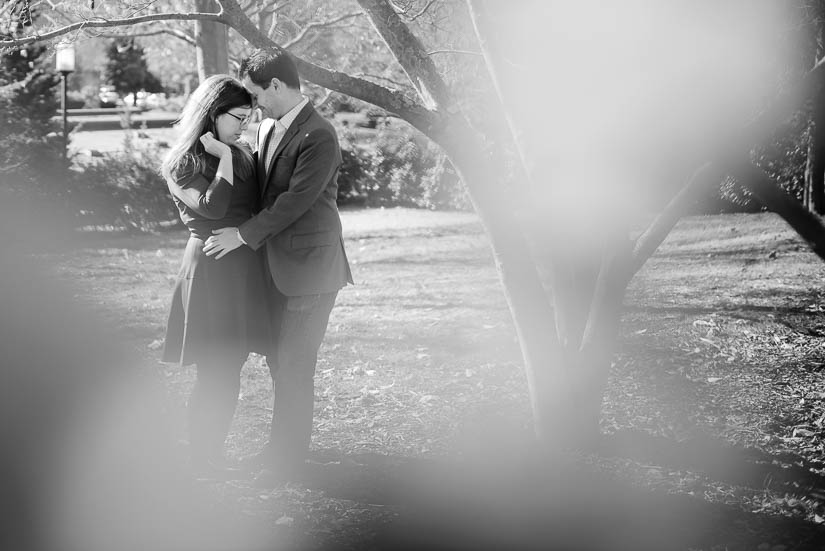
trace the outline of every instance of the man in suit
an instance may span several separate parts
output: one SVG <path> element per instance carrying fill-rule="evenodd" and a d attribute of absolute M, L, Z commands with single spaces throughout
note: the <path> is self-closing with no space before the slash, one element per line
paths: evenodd
<path fill-rule="evenodd" d="M 250 462 L 262 469 L 256 480 L 262 485 L 271 485 L 298 475 L 308 453 L 312 426 L 314 398 L 314 375 L 318 353 L 339 288 L 353 282 L 343 243 L 341 223 L 337 207 L 337 176 L 342 160 L 336 132 L 301 93 L 297 68 L 287 52 L 276 54 L 259 50 L 243 61 L 239 75 L 265 115 L 257 134 L 257 166 L 262 211 L 238 228 L 221 228 L 205 242 L 204 251 L 217 259 L 238 247 L 265 248 L 269 303 L 271 308 L 272 350 L 266 357 L 273 381 L 274 401 L 270 440 L 261 453 Z"/>

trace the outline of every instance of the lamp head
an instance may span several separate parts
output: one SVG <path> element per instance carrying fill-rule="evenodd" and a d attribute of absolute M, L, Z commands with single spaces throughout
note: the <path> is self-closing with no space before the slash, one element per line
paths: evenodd
<path fill-rule="evenodd" d="M 56 46 L 56 70 L 65 74 L 75 71 L 75 50 L 72 43 L 63 42 Z"/>

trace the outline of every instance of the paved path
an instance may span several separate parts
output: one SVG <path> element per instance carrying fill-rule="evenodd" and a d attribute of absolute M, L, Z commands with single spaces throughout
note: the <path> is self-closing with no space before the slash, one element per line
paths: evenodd
<path fill-rule="evenodd" d="M 108 113 L 103 110 L 96 110 L 94 113 L 79 115 L 69 112 L 68 121 L 71 125 L 77 125 L 81 131 L 112 130 L 122 129 L 126 119 L 122 111 L 112 109 Z M 129 115 L 131 128 L 170 128 L 178 116 L 177 113 L 172 113 L 161 111 L 146 111 Z M 102 111 L 105 114 L 98 114 Z"/>
<path fill-rule="evenodd" d="M 92 150 L 104 153 L 125 150 L 124 142 L 126 131 L 120 128 L 115 130 L 75 131 L 70 134 L 69 152 L 73 154 L 89 154 Z M 133 130 L 132 135 L 135 140 L 142 142 L 149 140 L 170 143 L 174 138 L 176 130 L 172 128 L 152 128 L 144 130 Z"/>
<path fill-rule="evenodd" d="M 90 130 L 85 125 L 70 133 L 69 154 L 90 155 L 92 151 L 105 153 L 125 150 L 124 141 L 127 132 L 119 125 L 112 124 L 108 127 L 94 126 Z M 138 144 L 149 142 L 165 142 L 170 145 L 176 137 L 176 129 L 170 125 L 164 126 L 141 128 L 131 130 L 132 137 Z M 247 139 L 253 143 L 257 123 L 247 129 Z"/>

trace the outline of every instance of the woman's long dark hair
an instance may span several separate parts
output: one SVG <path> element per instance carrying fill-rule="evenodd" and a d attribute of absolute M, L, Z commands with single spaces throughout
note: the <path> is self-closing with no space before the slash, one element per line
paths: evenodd
<path fill-rule="evenodd" d="M 237 79 L 227 75 L 213 75 L 204 80 L 192 94 L 185 105 L 177 122 L 178 138 L 165 157 L 161 166 L 161 172 L 166 179 L 171 178 L 182 169 L 204 172 L 207 154 L 199 138 L 207 132 L 212 132 L 217 137 L 215 121 L 218 116 L 238 107 L 253 108 L 253 100 L 250 94 Z M 232 144 L 233 162 L 241 164 L 233 167 L 236 172 L 252 172 L 253 164 L 250 147 Z"/>

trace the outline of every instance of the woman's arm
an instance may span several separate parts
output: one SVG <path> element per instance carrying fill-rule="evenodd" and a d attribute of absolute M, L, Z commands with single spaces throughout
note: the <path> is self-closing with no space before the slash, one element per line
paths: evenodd
<path fill-rule="evenodd" d="M 210 132 L 201 137 L 201 141 L 209 154 L 219 157 L 219 163 L 214 177 L 211 184 L 202 173 L 195 172 L 187 175 L 180 179 L 174 178 L 167 179 L 167 185 L 171 194 L 200 216 L 210 219 L 218 219 L 225 216 L 229 203 L 233 181 L 233 168 L 232 153 L 230 147 L 215 139 Z"/>
<path fill-rule="evenodd" d="M 219 219 L 225 216 L 231 195 L 232 185 L 224 178 L 216 175 L 210 183 L 202 173 L 196 173 L 177 180 L 171 178 L 167 179 L 167 186 L 171 194 L 178 199 L 198 215 L 208 219 Z"/>

